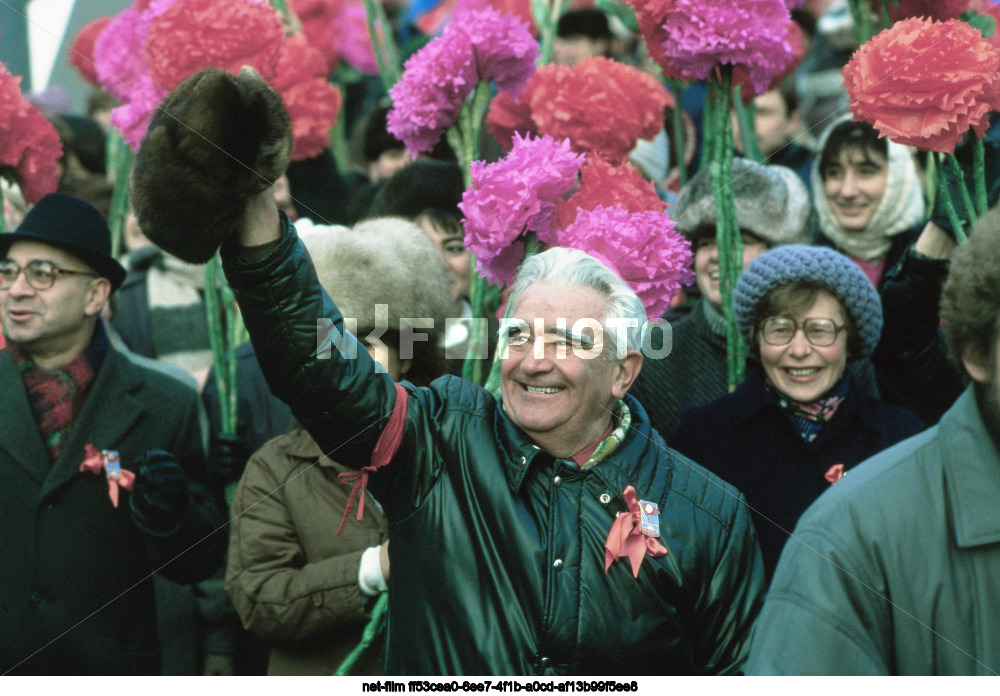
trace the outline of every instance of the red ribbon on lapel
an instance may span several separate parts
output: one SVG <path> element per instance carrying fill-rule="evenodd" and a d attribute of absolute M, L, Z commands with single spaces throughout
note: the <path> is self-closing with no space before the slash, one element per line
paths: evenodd
<path fill-rule="evenodd" d="M 110 450 L 103 450 L 99 451 L 91 444 L 86 444 L 85 457 L 79 468 L 79 472 L 88 472 L 98 475 L 104 473 L 107 480 L 109 497 L 114 507 L 118 508 L 119 492 L 119 486 L 131 492 L 135 476 L 132 472 L 121 468 L 118 452 Z"/>
<path fill-rule="evenodd" d="M 350 510 L 356 498 L 358 498 L 358 507 L 357 520 L 362 521 L 365 499 L 364 495 L 369 474 L 389 463 L 398 450 L 403 437 L 408 406 L 407 401 L 407 392 L 400 384 L 395 383 L 396 400 L 388 422 L 374 448 L 369 466 L 363 467 L 359 470 L 340 474 L 337 479 L 342 483 L 354 482 L 337 536 L 342 535 L 349 517 Z"/>
<path fill-rule="evenodd" d="M 647 553 L 654 558 L 658 558 L 667 554 L 668 550 L 654 538 L 643 533 L 641 527 L 639 503 L 637 494 L 633 486 L 629 485 L 622 492 L 629 512 L 619 514 L 612 525 L 605 544 L 606 573 L 616 558 L 628 556 L 633 574 L 636 578 L 643 558 Z"/>

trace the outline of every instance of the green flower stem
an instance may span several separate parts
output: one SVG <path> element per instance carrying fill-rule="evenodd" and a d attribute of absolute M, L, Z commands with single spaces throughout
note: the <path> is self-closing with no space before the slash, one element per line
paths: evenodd
<path fill-rule="evenodd" d="M 6 217 L 4 209 L 4 199 L 3 190 L 4 189 L 0 188 L 0 234 L 4 234 L 9 232 L 6 223 Z"/>
<path fill-rule="evenodd" d="M 347 142 L 345 120 L 345 113 L 341 111 L 334 126 L 330 131 L 329 138 L 331 149 L 333 153 L 338 171 L 342 173 L 347 172 L 350 168 L 350 157 Z M 339 85 L 335 88 L 340 92 L 342 100 L 342 104 L 346 102 L 344 91 Z"/>
<path fill-rule="evenodd" d="M 276 10 L 283 15 L 287 14 L 288 10 L 287 4 L 285 0 L 271 0 L 271 5 Z"/>
<path fill-rule="evenodd" d="M 343 676 L 347 675 L 365 649 L 369 647 L 382 631 L 386 622 L 388 595 L 384 591 L 377 599 L 371 612 L 371 617 L 364 629 L 361 640 L 355 648 L 343 661 L 334 673 L 334 676 Z"/>
<path fill-rule="evenodd" d="M 486 336 L 481 322 L 474 320 L 485 317 L 484 300 L 484 295 L 487 283 L 486 279 L 476 272 L 472 280 L 470 290 L 470 303 L 473 317 L 472 330 L 470 334 L 469 345 L 466 359 L 463 365 L 462 378 L 477 385 L 481 384 L 483 370 L 480 357 Z"/>
<path fill-rule="evenodd" d="M 733 391 L 742 380 L 745 369 L 745 349 L 736 322 L 733 306 L 733 291 L 742 268 L 742 243 L 736 218 L 731 181 L 733 150 L 732 122 L 730 115 L 733 92 L 731 86 L 732 66 L 722 65 L 718 79 L 709 94 L 709 100 L 715 102 L 712 106 L 714 128 L 712 154 L 710 168 L 714 190 L 717 222 L 716 233 L 720 266 L 720 289 L 723 315 L 726 320 L 727 348 L 727 369 L 729 390 Z"/>
<path fill-rule="evenodd" d="M 564 11 L 568 0 L 532 0 L 532 12 L 541 37 L 538 65 L 544 65 L 551 62 L 554 43 L 558 22 Z"/>
<path fill-rule="evenodd" d="M 760 149 L 755 130 L 755 111 L 753 101 L 748 107 L 743 103 L 740 86 L 733 88 L 732 93 L 733 109 L 736 114 L 740 130 L 744 157 L 760 162 L 764 162 L 764 157 Z"/>
<path fill-rule="evenodd" d="M 966 237 L 962 223 L 957 214 L 954 203 L 948 190 L 946 179 L 942 174 L 937 177 L 938 189 L 938 195 L 941 196 L 947 215 L 952 226 L 956 241 L 960 243 L 965 241 Z M 940 160 L 942 154 L 938 153 L 939 160 L 938 165 L 939 170 L 943 170 L 943 164 Z"/>
<path fill-rule="evenodd" d="M 236 307 L 232 291 L 223 277 L 220 258 L 217 253 L 205 267 L 205 294 L 206 314 L 214 363 L 214 374 L 219 395 L 220 417 L 220 429 L 223 434 L 232 435 L 237 434 L 237 402 L 235 349 L 240 331 L 238 325 L 243 323 L 236 318 Z"/>
<path fill-rule="evenodd" d="M 111 235 L 112 255 L 116 257 L 122 253 L 124 229 L 129 210 L 129 180 L 134 159 L 134 154 L 128 146 L 121 142 L 121 146 L 117 148 L 114 161 L 114 186 L 109 214 L 109 224 Z"/>
<path fill-rule="evenodd" d="M 385 91 L 388 92 L 398 79 L 391 73 L 391 69 L 383 52 L 383 48 L 378 38 L 377 25 L 378 13 L 376 0 L 363 0 L 365 5 L 368 31 L 379 70 L 379 74 Z"/>
<path fill-rule="evenodd" d="M 382 47 L 385 51 L 386 55 L 386 60 L 389 68 L 393 86 L 401 78 L 402 70 L 399 52 L 395 40 L 395 34 L 392 25 L 389 20 L 382 3 L 371 0 L 375 6 L 376 15 L 383 28 Z"/>
<path fill-rule="evenodd" d="M 679 181 L 682 188 L 686 183 L 687 178 L 685 150 L 686 134 L 681 103 L 681 83 L 677 80 L 668 80 L 668 87 L 674 99 L 674 106 L 671 119 L 671 147 L 677 162 Z"/>
<path fill-rule="evenodd" d="M 953 153 L 948 153 L 946 157 L 948 164 L 957 183 L 963 204 L 969 216 L 970 225 L 975 223 L 979 219 L 974 206 L 965 181 L 965 177 L 960 164 Z"/>
<path fill-rule="evenodd" d="M 714 128 L 703 128 L 703 144 L 699 169 L 707 167 L 714 157 L 716 134 Z M 711 80 L 709 84 L 709 88 L 704 105 L 703 124 L 712 124 L 716 123 L 715 116 L 716 103 L 717 97 L 715 97 L 716 85 L 715 81 Z"/>
<path fill-rule="evenodd" d="M 977 212 L 980 217 L 984 216 L 988 210 L 988 200 L 985 175 L 985 149 L 983 141 L 974 131 L 970 131 L 970 137 L 973 138 L 973 154 L 974 158 L 973 173 L 976 206 Z"/>

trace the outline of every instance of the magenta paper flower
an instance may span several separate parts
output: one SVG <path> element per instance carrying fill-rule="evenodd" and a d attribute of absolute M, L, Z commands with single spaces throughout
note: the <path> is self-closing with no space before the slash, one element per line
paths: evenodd
<path fill-rule="evenodd" d="M 407 60 L 402 77 L 390 91 L 393 106 L 387 117 L 387 129 L 406 145 L 408 152 L 414 156 L 432 149 L 446 129 L 457 121 L 462 104 L 480 81 L 495 81 L 501 90 L 521 90 L 534 73 L 538 47 L 528 30 L 527 24 L 511 16 L 488 10 L 462 13 L 447 26 L 444 32 Z"/>
<path fill-rule="evenodd" d="M 787 39 L 787 26 L 791 19 L 785 0 L 647 0 L 633 0 L 639 22 L 651 54 L 661 65 L 668 77 L 678 77 L 688 80 L 705 80 L 718 65 L 727 64 L 745 67 L 757 93 L 764 92 L 774 74 L 783 70 L 792 58 L 792 48 Z"/>
<path fill-rule="evenodd" d="M 483 10 L 464 13 L 450 23 L 444 32 L 461 31 L 468 37 L 475 55 L 475 62 L 479 80 L 495 82 L 499 90 L 515 94 L 521 91 L 535 71 L 536 61 L 539 55 L 539 44 L 531 34 L 530 25 L 512 14 L 502 14 L 491 7 Z"/>
<path fill-rule="evenodd" d="M 364 74 L 373 76 L 379 74 L 378 62 L 372 44 L 367 21 L 367 13 L 363 4 L 352 2 L 343 6 L 334 19 L 337 30 L 332 41 L 332 48 L 342 59 Z"/>
<path fill-rule="evenodd" d="M 130 93 L 130 99 L 123 104 L 113 109 L 111 115 L 111 125 L 118 129 L 124 140 L 134 152 L 138 152 L 155 112 L 159 105 L 169 93 L 164 88 L 156 86 L 150 76 L 145 75 L 140 78 L 138 85 Z"/>
<path fill-rule="evenodd" d="M 149 20 L 147 12 L 140 12 L 132 8 L 126 8 L 116 16 L 111 21 L 95 42 L 94 51 L 97 78 L 101 87 L 123 104 L 129 101 L 142 76 L 148 74 L 149 69 L 143 44 L 147 33 Z"/>
<path fill-rule="evenodd" d="M 681 288 L 693 281 L 692 254 L 689 242 L 676 232 L 674 224 L 666 212 L 643 211 L 630 212 L 618 205 L 612 207 L 597 206 L 592 210 L 580 210 L 575 221 L 556 235 L 558 245 L 582 250 L 594 256 L 613 269 L 640 297 L 649 317 L 660 317 Z"/>
<path fill-rule="evenodd" d="M 470 42 L 464 34 L 451 32 L 434 39 L 406 61 L 402 77 L 389 92 L 393 105 L 387 116 L 387 129 L 406 145 L 407 150 L 413 157 L 432 149 L 446 129 L 456 121 L 463 102 L 476 87 L 477 77 Z"/>
<path fill-rule="evenodd" d="M 504 159 L 494 163 L 473 162 L 471 168 L 471 187 L 465 191 L 460 208 L 464 215 L 465 239 L 467 247 L 476 256 L 479 271 L 491 282 L 510 285 L 524 256 L 523 234 L 533 231 L 540 242 L 551 245 L 556 241 L 555 226 L 557 203 L 576 184 L 578 172 L 585 157 L 573 153 L 568 140 L 557 141 L 549 136 L 531 139 L 514 136 L 512 149 Z"/>

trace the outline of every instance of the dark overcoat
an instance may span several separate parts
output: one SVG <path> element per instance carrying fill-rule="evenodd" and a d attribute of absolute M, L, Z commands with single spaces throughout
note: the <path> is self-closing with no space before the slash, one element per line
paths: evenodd
<path fill-rule="evenodd" d="M 51 464 L 30 407 L 19 372 L 8 351 L 0 351 L 0 638 L 0 674 L 160 674 L 152 575 L 156 570 L 175 582 L 192 583 L 206 578 L 221 565 L 226 542 L 222 517 L 205 488 L 206 473 L 195 390 L 170 377 L 138 366 L 110 347 L 83 407 L 56 463 Z M 190 493 L 188 507 L 180 527 L 167 537 L 157 537 L 136 527 L 130 512 L 129 493 L 122 491 L 117 508 L 112 505 L 105 476 L 79 471 L 87 445 L 119 451 L 124 468 L 145 449 L 162 449 L 174 454 L 187 473 Z"/>

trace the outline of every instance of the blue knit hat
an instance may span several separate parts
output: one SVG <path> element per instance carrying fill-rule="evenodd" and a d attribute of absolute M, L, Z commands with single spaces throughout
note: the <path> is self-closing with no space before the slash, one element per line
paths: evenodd
<path fill-rule="evenodd" d="M 881 304 L 878 293 L 861 269 L 844 255 L 827 247 L 799 245 L 787 245 L 775 248 L 757 257 L 741 275 L 734 291 L 734 312 L 745 342 L 750 346 L 753 317 L 757 306 L 767 293 L 780 286 L 795 281 L 813 282 L 825 288 L 838 299 L 850 315 L 858 329 L 862 345 L 862 354 L 856 358 L 870 356 L 879 341 L 883 324 Z"/>

